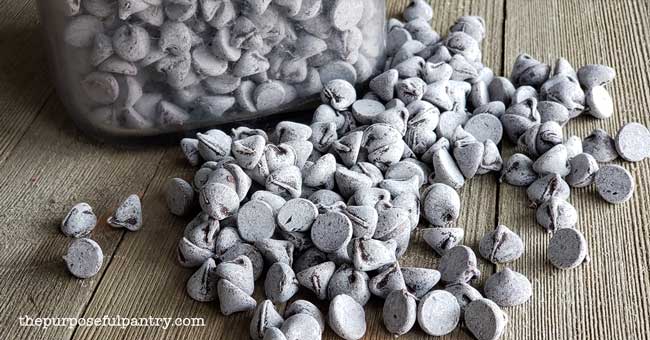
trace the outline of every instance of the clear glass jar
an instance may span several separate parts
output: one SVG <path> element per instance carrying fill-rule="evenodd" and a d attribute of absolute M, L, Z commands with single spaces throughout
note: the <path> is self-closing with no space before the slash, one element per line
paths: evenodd
<path fill-rule="evenodd" d="M 335 78 L 347 79 L 357 84 L 363 84 L 382 67 L 384 61 L 386 0 L 38 0 L 54 82 L 67 111 L 81 128 L 99 138 L 113 140 L 138 139 L 263 118 L 279 113 L 296 112 L 310 107 L 315 103 L 323 83 Z"/>

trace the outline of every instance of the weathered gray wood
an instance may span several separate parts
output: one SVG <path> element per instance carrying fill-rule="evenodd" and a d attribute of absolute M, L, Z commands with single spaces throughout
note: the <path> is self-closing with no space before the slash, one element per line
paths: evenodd
<path fill-rule="evenodd" d="M 192 271 L 180 268 L 175 261 L 175 246 L 186 220 L 169 216 L 161 192 L 166 179 L 175 176 L 191 176 L 192 170 L 183 161 L 177 148 L 154 148 L 138 151 L 120 150 L 93 143 L 72 127 L 57 99 L 45 100 L 52 91 L 45 77 L 45 64 L 37 29 L 34 2 L 24 3 L 0 0 L 1 63 L 0 90 L 0 273 L 0 338 L 33 338 L 37 339 L 194 338 L 233 339 L 246 338 L 249 315 L 221 317 L 215 304 L 196 304 L 184 293 L 185 281 Z M 650 211 L 650 179 L 650 162 L 624 165 L 634 173 L 639 187 L 633 201 L 621 206 L 611 206 L 598 199 L 592 188 L 574 191 L 571 201 L 581 213 L 580 226 L 590 243 L 592 263 L 567 273 L 553 269 L 545 259 L 548 237 L 534 222 L 533 211 L 526 208 L 524 191 L 503 185 L 498 188 L 492 175 L 474 179 L 462 192 L 464 207 L 459 225 L 466 228 L 467 244 L 475 248 L 483 233 L 494 226 L 497 211 L 496 200 L 499 191 L 498 220 L 519 233 L 527 244 L 527 253 L 511 267 L 529 276 L 535 288 L 535 298 L 523 306 L 506 309 L 511 319 L 505 339 L 574 339 L 578 338 L 647 339 L 650 332 L 649 309 Z M 649 6 L 648 1 L 534 1 L 516 0 L 466 1 L 432 1 L 435 11 L 434 28 L 443 34 L 459 14 L 484 15 L 488 26 L 488 38 L 484 45 L 484 63 L 500 72 L 504 63 L 507 74 L 517 53 L 525 51 L 548 62 L 561 55 L 578 65 L 586 63 L 609 63 L 620 73 L 612 88 L 618 111 L 613 119 L 604 122 L 584 117 L 570 123 L 568 132 L 584 137 L 595 127 L 603 127 L 613 134 L 624 122 L 639 121 L 649 126 L 650 85 Z M 102 273 L 92 280 L 75 280 L 67 274 L 61 258 L 69 241 L 58 232 L 58 224 L 68 208 L 77 201 L 89 201 L 103 221 L 121 199 L 134 191 L 144 195 L 145 227 L 141 232 L 124 234 L 101 223 L 93 234 L 108 255 Z M 19 327 L 17 318 L 22 315 L 47 317 L 116 316 L 204 317 L 208 327 L 159 329 L 151 328 L 79 328 L 75 331 L 62 328 L 41 329 Z M 437 259 L 417 233 L 402 264 L 435 267 Z M 390 339 L 380 320 L 381 301 L 372 301 L 368 310 L 368 339 Z M 393 15 L 402 11 L 408 0 L 390 1 L 389 12 Z M 401 338 L 410 339 L 426 338 L 419 328 Z M 495 268 L 482 262 L 483 280 Z M 466 332 L 458 330 L 449 339 L 468 339 Z M 326 339 L 337 338 L 328 331 Z"/>
<path fill-rule="evenodd" d="M 0 167 L 0 248 L 0 339 L 69 339 L 73 329 L 63 328 L 50 328 L 46 330 L 19 326 L 19 316 L 40 317 L 79 317 L 93 294 L 124 232 L 107 226 L 105 221 L 112 211 L 129 193 L 143 193 L 155 172 L 162 153 L 160 148 L 138 151 L 127 151 L 93 143 L 76 129 L 69 120 L 62 118 L 63 109 L 57 98 L 53 97 L 47 102 L 43 112 L 31 125 L 6 161 Z M 82 200 L 91 204 L 100 221 L 91 236 L 101 245 L 106 256 L 102 272 L 90 280 L 78 280 L 69 275 L 62 258 L 70 241 L 58 230 L 61 220 L 72 206 Z"/>
<path fill-rule="evenodd" d="M 0 165 L 5 160 L 13 148 L 20 140 L 44 104 L 46 99 L 53 93 L 51 84 L 47 78 L 45 54 L 40 29 L 37 23 L 37 15 L 34 1 L 1 1 L 2 14 L 0 16 L 0 62 L 2 69 L 0 79 Z"/>
<path fill-rule="evenodd" d="M 648 321 L 649 310 L 648 265 L 650 258 L 649 193 L 650 161 L 636 164 L 623 163 L 634 175 L 639 186 L 633 200 L 621 206 L 609 205 L 599 198 L 593 188 L 572 191 L 571 201 L 580 212 L 579 227 L 589 242 L 592 261 L 585 266 L 566 272 L 555 269 L 546 261 L 546 247 L 550 238 L 534 221 L 534 211 L 526 208 L 525 191 L 503 185 L 501 189 L 499 220 L 519 232 L 527 246 L 525 256 L 510 267 L 529 276 L 534 288 L 534 297 L 528 304 L 507 309 L 510 319 L 506 339 L 647 339 L 650 333 Z M 624 122 L 638 121 L 647 125 L 650 121 L 647 110 L 650 104 L 648 69 L 650 65 L 648 18 L 650 11 L 647 1 L 542 1 L 508 0 L 505 46 L 505 65 L 509 69 L 518 53 L 526 52 L 551 64 L 556 57 L 564 56 L 577 67 L 587 63 L 605 63 L 617 69 L 618 77 L 610 88 L 616 104 L 615 115 L 611 120 L 601 121 L 588 117 L 581 117 L 569 123 L 566 132 L 584 137 L 598 126 L 615 135 Z"/>

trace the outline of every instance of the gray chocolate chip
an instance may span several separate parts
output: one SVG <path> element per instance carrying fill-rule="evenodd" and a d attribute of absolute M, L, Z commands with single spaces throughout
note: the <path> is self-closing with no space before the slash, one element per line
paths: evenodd
<path fill-rule="evenodd" d="M 455 223 L 459 216 L 461 205 L 460 198 L 457 192 L 451 187 L 447 185 L 439 183 L 436 183 L 429 187 L 423 194 L 424 199 L 423 204 L 424 214 L 427 220 L 433 225 L 443 227 L 452 225 Z"/>
<path fill-rule="evenodd" d="M 396 86 L 397 97 L 407 105 L 415 101 L 421 100 L 424 94 L 427 85 L 425 81 L 419 78 L 410 78 L 399 81 Z"/>
<path fill-rule="evenodd" d="M 438 255 L 442 256 L 449 250 L 460 244 L 462 242 L 464 235 L 464 229 L 460 228 L 432 227 L 434 228 L 427 228 L 422 231 L 422 236 L 425 241 Z"/>
<path fill-rule="evenodd" d="M 540 115 L 541 122 L 543 123 L 551 121 L 554 121 L 563 127 L 569 120 L 569 113 L 565 106 L 559 103 L 551 101 L 539 101 L 537 104 L 537 109 Z"/>
<path fill-rule="evenodd" d="M 420 299 L 430 291 L 440 280 L 440 273 L 435 269 L 412 267 L 402 267 L 401 269 L 406 288 L 410 294 L 414 295 L 416 298 Z"/>
<path fill-rule="evenodd" d="M 493 144 L 499 144 L 503 135 L 503 128 L 498 118 L 492 114 L 486 113 L 482 113 L 471 117 L 465 124 L 465 131 L 471 134 L 480 142 L 484 142 L 489 139 L 495 143 Z"/>
<path fill-rule="evenodd" d="M 316 294 L 317 297 L 321 300 L 325 300 L 327 297 L 327 287 L 330 280 L 336 269 L 336 265 L 334 262 L 328 261 L 303 270 L 297 273 L 297 278 L 301 285 Z"/>
<path fill-rule="evenodd" d="M 331 105 L 335 110 L 346 110 L 357 100 L 356 91 L 350 82 L 339 79 L 335 79 L 325 84 L 325 85 L 321 93 L 321 98 L 323 103 Z"/>
<path fill-rule="evenodd" d="M 222 158 L 230 154 L 232 139 L 222 131 L 218 130 L 210 130 L 205 133 L 198 133 L 197 138 L 199 141 L 198 149 L 202 158 L 207 161 L 218 161 Z"/>
<path fill-rule="evenodd" d="M 537 88 L 543 84 L 548 79 L 551 72 L 551 68 L 550 65 L 544 64 L 526 54 L 520 54 L 516 60 L 511 75 L 514 85 L 518 87 L 528 85 Z"/>
<path fill-rule="evenodd" d="M 566 182 L 557 174 L 550 174 L 538 179 L 529 186 L 527 190 L 527 195 L 532 207 L 536 207 L 552 198 L 568 199 L 570 195 L 570 188 Z"/>
<path fill-rule="evenodd" d="M 533 164 L 533 169 L 541 176 L 552 174 L 557 174 L 562 177 L 564 177 L 569 174 L 568 159 L 568 153 L 566 147 L 562 144 L 558 144 L 539 157 Z"/>
<path fill-rule="evenodd" d="M 166 194 L 166 200 L 168 208 L 172 214 L 179 216 L 185 215 L 193 208 L 195 194 L 191 185 L 185 180 L 178 178 L 168 180 L 165 192 Z"/>
<path fill-rule="evenodd" d="M 272 207 L 263 201 L 258 200 L 254 200 L 246 203 L 240 208 L 237 217 L 237 224 L 239 232 L 242 238 L 249 242 L 255 242 L 271 238 L 275 230 L 276 224 L 275 215 Z"/>
<path fill-rule="evenodd" d="M 504 131 L 510 140 L 516 143 L 522 134 L 535 125 L 541 122 L 540 112 L 537 109 L 537 100 L 534 98 L 530 98 L 520 103 L 510 106 L 500 118 L 503 125 Z"/>
<path fill-rule="evenodd" d="M 485 150 L 485 143 L 477 141 L 474 137 L 461 140 L 457 140 L 454 144 L 453 155 L 458 167 L 466 179 L 473 178 L 477 173 L 483 161 Z M 460 126 L 459 129 L 463 129 Z"/>
<path fill-rule="evenodd" d="M 433 153 L 432 157 L 433 167 L 433 172 L 434 176 L 433 181 L 437 183 L 445 184 L 456 190 L 460 189 L 465 183 L 465 179 L 461 171 L 453 158 L 447 150 L 443 149 L 439 149 Z"/>
<path fill-rule="evenodd" d="M 100 104 L 106 105 L 114 103 L 118 99 L 119 93 L 119 84 L 116 78 L 109 73 L 101 72 L 94 72 L 83 78 L 81 85 L 85 93 L 91 100 Z"/>
<path fill-rule="evenodd" d="M 123 59 L 130 62 L 135 62 L 144 58 L 149 54 L 150 48 L 150 40 L 149 35 L 146 29 L 139 26 L 126 24 L 116 30 L 113 36 L 113 47 L 116 54 Z"/>
<path fill-rule="evenodd" d="M 204 263 L 188 280 L 186 286 L 186 290 L 189 296 L 193 299 L 200 302 L 209 302 L 217 300 L 217 282 L 218 278 L 213 274 L 216 267 L 215 260 L 209 257 Z"/>
<path fill-rule="evenodd" d="M 254 92 L 253 96 L 256 107 L 259 111 L 266 111 L 276 109 L 283 104 L 286 100 L 286 96 L 287 94 L 286 89 L 281 82 L 277 81 L 270 81 L 265 83 L 258 85 Z"/>
<path fill-rule="evenodd" d="M 353 340 L 360 339 L 366 334 L 366 325 L 365 312 L 362 306 L 351 297 L 344 294 L 340 294 L 331 300 L 328 315 L 328 322 L 333 331 L 339 336 L 347 340 Z"/>
<path fill-rule="evenodd" d="M 305 300 L 295 300 L 285 308 L 284 317 L 287 319 L 294 315 L 299 314 L 305 314 L 311 317 L 318 322 L 321 334 L 325 329 L 325 324 L 324 317 L 319 308 L 310 302 Z"/>
<path fill-rule="evenodd" d="M 624 159 L 631 162 L 638 162 L 650 156 L 650 132 L 644 125 L 637 123 L 628 123 L 619 130 L 615 140 L 616 149 L 619 155 Z"/>
<path fill-rule="evenodd" d="M 483 299 L 483 295 L 480 292 L 470 285 L 466 283 L 457 283 L 453 284 L 447 285 L 444 289 L 454 295 L 460 307 L 462 312 L 464 312 L 466 306 L 472 302 L 479 299 Z"/>
<path fill-rule="evenodd" d="M 269 239 L 265 239 L 257 242 L 255 242 L 255 246 L 263 256 L 266 263 L 271 264 L 278 262 L 286 264 L 290 266 L 293 264 L 294 253 L 295 247 L 291 242 L 284 240 Z"/>
<path fill-rule="evenodd" d="M 254 281 L 253 264 L 249 257 L 244 255 L 238 256 L 220 263 L 216 266 L 214 274 L 220 278 L 228 281 L 240 289 L 248 295 L 252 295 L 255 287 Z"/>
<path fill-rule="evenodd" d="M 559 198 L 552 198 L 537 208 L 536 217 L 537 222 L 550 233 L 563 228 L 573 228 L 577 225 L 578 219 L 578 215 L 576 209 L 568 202 Z"/>
<path fill-rule="evenodd" d="M 399 74 L 397 70 L 391 69 L 379 75 L 371 80 L 369 84 L 370 89 L 380 97 L 383 101 L 389 101 L 394 98 L 395 93 L 395 89 L 399 79 Z"/>
<path fill-rule="evenodd" d="M 634 179 L 628 170 L 618 165 L 605 165 L 600 168 L 596 174 L 594 181 L 598 192 L 601 197 L 608 202 L 614 204 L 618 204 L 623 203 L 631 199 L 634 193 L 636 184 Z"/>
<path fill-rule="evenodd" d="M 293 315 L 286 319 L 281 328 L 282 334 L 283 332 L 287 340 L 292 340 L 311 339 L 320 340 L 322 331 L 318 322 L 314 317 L 309 314 L 298 313 Z"/>
<path fill-rule="evenodd" d="M 441 274 L 441 280 L 450 283 L 459 283 L 464 282 L 466 283 L 480 276 L 480 271 L 478 270 L 476 257 L 473 251 L 469 247 L 463 246 L 456 246 L 445 253 L 445 255 L 441 258 L 438 269 Z"/>
<path fill-rule="evenodd" d="M 224 254 L 231 248 L 237 244 L 243 242 L 236 228 L 230 227 L 223 227 L 217 236 L 217 238 L 215 241 L 215 253 L 220 256 Z"/>
<path fill-rule="evenodd" d="M 140 198 L 139 196 L 134 194 L 129 196 L 115 211 L 113 215 L 108 220 L 108 224 L 116 228 L 125 228 L 131 231 L 136 231 L 142 228 L 142 210 Z"/>
<path fill-rule="evenodd" d="M 67 253 L 63 258 L 70 273 L 76 277 L 81 279 L 85 279 L 93 277 L 100 271 L 104 258 L 103 253 L 99 245 L 94 241 L 88 238 L 80 238 L 72 241 L 67 251 Z"/>
<path fill-rule="evenodd" d="M 614 69 L 604 65 L 591 64 L 581 67 L 577 72 L 577 76 L 579 80 L 581 85 L 588 89 L 592 89 L 596 86 L 601 86 L 606 85 L 610 82 L 613 81 L 616 76 L 616 73 Z"/>
<path fill-rule="evenodd" d="M 198 267 L 203 264 L 206 260 L 214 255 L 212 251 L 207 249 L 202 248 L 196 245 L 187 239 L 188 238 L 183 237 L 178 243 L 177 252 L 177 258 L 180 264 L 184 267 L 191 268 Z"/>
<path fill-rule="evenodd" d="M 464 321 L 466 326 L 472 335 L 478 340 L 495 340 L 500 338 L 503 334 L 508 321 L 508 317 L 497 304 L 490 300 L 482 298 L 475 300 L 467 305 L 464 312 Z"/>
<path fill-rule="evenodd" d="M 268 168 L 271 173 L 277 170 L 287 167 L 295 165 L 296 161 L 296 155 L 295 150 L 285 144 L 276 145 L 268 144 L 265 148 L 265 156 L 267 163 Z"/>
<path fill-rule="evenodd" d="M 522 304 L 529 300 L 533 293 L 530 281 L 523 275 L 508 268 L 506 268 L 501 271 L 494 274 L 488 278 L 485 284 L 484 290 L 487 298 L 493 301 L 503 307 L 509 307 Z"/>
<path fill-rule="evenodd" d="M 368 287 L 369 278 L 367 273 L 362 271 L 356 270 L 352 267 L 346 265 L 339 267 L 332 277 L 328 284 L 328 296 L 330 300 L 341 294 L 345 294 L 353 298 L 362 306 L 368 302 L 371 296 L 371 293 Z"/>
<path fill-rule="evenodd" d="M 378 221 L 378 215 L 377 210 L 370 206 L 348 206 L 342 213 L 351 221 L 354 238 L 371 238 L 375 233 Z"/>
<path fill-rule="evenodd" d="M 264 284 L 265 293 L 268 298 L 275 303 L 285 303 L 297 293 L 299 289 L 299 284 L 295 274 L 291 267 L 287 264 L 279 262 L 275 262 L 268 270 Z"/>
<path fill-rule="evenodd" d="M 503 102 L 507 106 L 509 106 L 516 90 L 512 83 L 507 78 L 501 77 L 496 77 L 489 85 L 488 89 L 489 91 L 491 101 L 498 101 Z"/>
<path fill-rule="evenodd" d="M 353 242 L 353 262 L 356 269 L 364 271 L 371 271 L 396 262 L 396 255 L 395 253 L 397 245 L 394 240 L 383 241 L 372 239 L 355 239 Z"/>
<path fill-rule="evenodd" d="M 208 183 L 201 189 L 199 201 L 202 209 L 212 217 L 218 220 L 222 220 L 236 213 L 239 208 L 239 204 L 240 200 L 237 192 L 230 187 L 220 183 Z"/>
<path fill-rule="evenodd" d="M 409 21 L 417 19 L 422 19 L 428 21 L 432 20 L 433 16 L 433 10 L 429 4 L 425 1 L 421 0 L 413 0 L 405 9 L 403 14 L 405 19 Z"/>
<path fill-rule="evenodd" d="M 187 225 L 183 234 L 190 242 L 199 247 L 210 251 L 214 251 L 216 247 L 216 240 L 221 228 L 221 226 L 219 222 L 211 218 L 207 215 L 203 213 L 200 213 Z"/>
<path fill-rule="evenodd" d="M 442 290 L 436 290 L 429 293 L 420 300 L 417 311 L 417 319 L 420 326 L 425 333 L 435 336 L 442 336 L 451 333 L 457 326 L 460 319 L 461 311 L 460 307 L 455 297 L 449 292 Z"/>
<path fill-rule="evenodd" d="M 68 213 L 61 223 L 61 230 L 65 236 L 78 238 L 88 236 L 97 224 L 97 218 L 89 204 L 85 203 L 78 203 Z"/>
<path fill-rule="evenodd" d="M 252 264 L 253 274 L 255 281 L 261 276 L 264 266 L 264 260 L 259 250 L 252 245 L 246 243 L 238 242 L 228 249 L 221 257 L 222 261 L 236 261 L 239 257 L 243 256 L 248 258 Z"/>
<path fill-rule="evenodd" d="M 513 96 L 512 101 L 514 103 L 520 103 L 528 99 L 533 98 L 538 98 L 538 94 L 537 90 L 533 87 L 528 85 L 524 85 L 526 86 L 522 86 L 518 87 Z"/>
<path fill-rule="evenodd" d="M 352 235 L 352 225 L 349 218 L 343 214 L 335 212 L 330 212 L 328 213 L 319 215 L 313 223 L 311 230 L 311 238 L 317 248 L 327 253 L 332 253 L 344 247 L 350 242 Z"/>
<path fill-rule="evenodd" d="M 482 257 L 493 263 L 498 264 L 506 263 L 514 261 L 520 257 L 524 251 L 524 246 L 523 242 L 519 236 L 504 225 L 499 225 L 495 230 L 488 233 L 481 239 L 479 246 L 479 252 Z"/>
<path fill-rule="evenodd" d="M 587 91 L 585 95 L 585 112 L 596 118 L 601 119 L 608 119 L 613 115 L 614 111 L 614 103 L 612 98 L 610 94 L 604 86 L 595 86 Z"/>
<path fill-rule="evenodd" d="M 601 129 L 595 129 L 592 133 L 583 140 L 583 151 L 592 155 L 598 162 L 603 163 L 611 162 L 617 159 L 618 155 L 614 139 L 605 131 Z"/>
<path fill-rule="evenodd" d="M 372 186 L 372 182 L 371 178 L 363 174 L 344 168 L 340 168 L 336 170 L 335 176 L 336 182 L 340 191 L 340 194 L 348 198 L 360 190 L 365 188 L 369 188 Z"/>
<path fill-rule="evenodd" d="M 301 197 L 302 181 L 302 177 L 300 169 L 295 166 L 288 166 L 270 173 L 266 180 L 266 189 L 271 192 L 276 194 L 286 199 Z"/>
<path fill-rule="evenodd" d="M 571 269 L 576 267 L 587 261 L 588 261 L 588 254 L 587 243 L 581 232 L 576 229 L 570 228 L 564 228 L 556 231 L 551 239 L 547 249 L 547 255 L 550 262 L 556 267 L 560 269 Z"/>
<path fill-rule="evenodd" d="M 257 305 L 255 299 L 241 290 L 241 289 L 227 280 L 222 279 L 218 281 L 217 288 L 219 299 L 221 313 L 226 316 L 231 315 L 235 313 L 247 311 L 254 309 Z"/>
<path fill-rule="evenodd" d="M 343 61 L 335 61 L 327 64 L 323 66 L 319 69 L 319 73 L 322 84 L 325 85 L 329 83 L 333 80 L 341 80 L 354 85 L 357 81 L 357 77 L 356 70 L 353 65 L 347 62 Z"/>
<path fill-rule="evenodd" d="M 233 141 L 231 149 L 232 154 L 237 161 L 237 164 L 244 169 L 253 169 L 260 161 L 260 160 L 264 155 L 265 145 L 266 141 L 262 136 L 256 135 Z"/>
<path fill-rule="evenodd" d="M 524 154 L 517 153 L 513 155 L 505 161 L 501 172 L 501 176 L 500 180 L 514 186 L 526 187 L 533 183 L 538 177 L 536 173 L 533 169 L 533 161 Z"/>
<path fill-rule="evenodd" d="M 593 183 L 595 176 L 599 169 L 599 165 L 595 158 L 591 155 L 586 153 L 580 153 L 569 160 L 571 170 L 566 178 L 566 182 L 571 186 L 577 188 L 585 187 Z"/>
<path fill-rule="evenodd" d="M 384 303 L 382 315 L 384 325 L 388 331 L 396 336 L 403 335 L 410 331 L 417 320 L 417 303 L 415 297 L 406 290 L 393 290 L 387 297 Z"/>
<path fill-rule="evenodd" d="M 311 201 L 301 198 L 298 198 L 287 201 L 278 212 L 277 217 L 278 225 L 287 232 L 300 231 L 308 231 L 311 227 L 312 224 L 318 215 L 318 209 Z"/>
<path fill-rule="evenodd" d="M 280 330 L 276 327 L 281 327 L 284 320 L 278 312 L 273 304 L 273 302 L 269 300 L 265 300 L 257 306 L 250 323 L 249 332 L 252 339 L 257 340 L 267 339 L 267 334 L 271 328 L 278 331 Z"/>

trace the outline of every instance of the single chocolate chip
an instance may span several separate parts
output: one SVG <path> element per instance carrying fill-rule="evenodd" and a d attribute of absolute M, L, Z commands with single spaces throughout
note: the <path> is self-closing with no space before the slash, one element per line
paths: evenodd
<path fill-rule="evenodd" d="M 560 269 L 571 269 L 576 267 L 589 260 L 588 254 L 587 243 L 581 232 L 576 229 L 570 228 L 564 228 L 556 231 L 551 239 L 547 249 L 547 255 L 550 262 L 556 267 Z"/>
<path fill-rule="evenodd" d="M 482 257 L 493 263 L 498 264 L 506 263 L 514 261 L 520 257 L 524 251 L 524 244 L 520 237 L 504 225 L 499 225 L 495 230 L 488 233 L 481 239 L 479 246 L 479 252 Z"/>
<path fill-rule="evenodd" d="M 104 257 L 100 246 L 94 241 L 88 238 L 80 238 L 72 241 L 72 242 L 68 248 L 67 253 L 63 258 L 70 273 L 76 277 L 81 279 L 85 279 L 93 277 L 100 271 Z"/>
<path fill-rule="evenodd" d="M 328 321 L 330 326 L 335 333 L 346 340 L 353 340 L 360 339 L 366 334 L 366 325 L 365 312 L 362 306 L 350 296 L 344 294 L 340 294 L 331 300 L 328 315 Z"/>
<path fill-rule="evenodd" d="M 634 193 L 636 184 L 634 179 L 628 170 L 618 165 L 605 165 L 600 168 L 596 174 L 594 181 L 598 192 L 601 197 L 608 202 L 614 204 L 618 204 L 623 203 L 631 199 Z"/>
<path fill-rule="evenodd" d="M 460 319 L 461 310 L 455 297 L 449 292 L 442 290 L 436 290 L 429 293 L 420 300 L 417 311 L 417 319 L 420 326 L 427 334 L 435 336 L 442 336 L 451 333 L 457 326 Z"/>
<path fill-rule="evenodd" d="M 69 237 L 81 238 L 87 236 L 93 230 L 97 223 L 97 218 L 89 204 L 84 203 L 77 204 L 71 209 L 63 220 L 60 227 L 63 234 Z"/>
<path fill-rule="evenodd" d="M 471 334 L 479 340 L 492 340 L 499 339 L 503 334 L 508 321 L 508 317 L 497 304 L 490 300 L 482 298 L 475 300 L 467 305 L 464 312 L 464 322 Z"/>

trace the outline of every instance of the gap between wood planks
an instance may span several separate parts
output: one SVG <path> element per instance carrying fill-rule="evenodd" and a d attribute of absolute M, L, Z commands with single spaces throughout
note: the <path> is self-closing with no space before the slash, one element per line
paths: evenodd
<path fill-rule="evenodd" d="M 47 92 L 47 94 L 34 115 L 30 120 L 28 124 L 25 126 L 24 130 L 19 133 L 19 137 L 17 138 L 15 143 L 8 145 L 5 150 L 0 150 L 0 166 L 11 156 L 21 140 L 23 139 L 29 130 L 29 128 L 40 116 L 45 109 L 48 102 L 54 98 L 55 91 L 51 87 Z"/>
<path fill-rule="evenodd" d="M 506 72 L 506 46 L 505 42 L 506 38 L 506 30 L 508 17 L 507 8 L 507 0 L 503 0 L 502 17 L 503 15 L 502 28 L 501 53 L 501 65 L 500 70 L 498 70 L 499 75 L 505 76 Z M 496 191 L 495 214 L 495 219 L 493 228 L 496 229 L 500 222 L 500 207 L 501 187 L 502 183 L 500 183 L 498 178 L 499 176 L 497 173 L 497 178 L 494 179 L 497 181 L 496 187 Z M 492 271 L 490 274 L 496 273 L 498 269 L 498 265 L 491 262 L 491 267 Z M 503 145 L 505 138 L 503 138 L 499 146 L 499 151 L 503 156 Z"/>
<path fill-rule="evenodd" d="M 102 273 L 102 274 L 94 288 L 93 291 L 88 299 L 82 307 L 79 314 L 82 318 L 86 313 L 88 307 L 89 307 L 93 300 L 102 283 L 105 276 L 113 260 L 116 256 L 119 251 L 126 234 L 131 231 L 123 230 L 118 242 L 111 256 Z M 170 149 L 166 149 L 162 154 L 159 160 L 158 160 L 156 168 L 152 175 L 149 179 L 146 185 L 142 195 L 141 199 L 143 202 L 145 198 L 149 193 L 149 189 L 152 183 L 156 178 L 160 171 L 161 170 L 163 161 L 169 150 Z M 76 325 L 74 329 L 70 334 L 69 339 L 73 339 L 79 328 L 79 325 Z"/>

